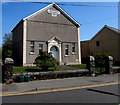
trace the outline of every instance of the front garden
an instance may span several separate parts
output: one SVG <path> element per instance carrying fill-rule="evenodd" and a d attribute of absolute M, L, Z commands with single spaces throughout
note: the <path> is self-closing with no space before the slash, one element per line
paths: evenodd
<path fill-rule="evenodd" d="M 36 72 L 41 72 L 56 71 L 62 71 L 71 70 L 71 68 L 75 68 L 84 69 L 86 68 L 86 65 L 76 65 L 62 66 L 59 65 L 59 61 L 56 60 L 52 55 L 52 54 L 45 51 L 44 52 L 40 52 L 40 55 L 35 59 L 34 64 L 36 64 L 36 66 L 34 67 L 13 67 L 13 73 L 29 73 L 33 72 L 31 73 Z"/>
<path fill-rule="evenodd" d="M 14 66 L 12 71 L 13 73 L 13 81 L 16 82 L 25 82 L 25 81 L 27 82 L 31 80 L 31 81 L 34 80 L 43 80 L 48 79 L 65 78 L 72 77 L 87 76 L 91 76 L 90 71 L 91 73 L 91 71 L 88 67 L 88 63 L 86 67 L 86 64 L 72 65 L 63 65 L 61 66 L 57 60 L 50 54 L 52 53 L 42 52 L 41 53 L 35 60 L 34 64 L 36 64 L 36 66 L 32 67 L 16 67 Z M 105 62 L 103 58 L 102 59 L 103 55 L 100 55 L 96 57 L 96 61 L 94 66 L 94 63 L 93 64 L 91 67 L 93 67 L 93 69 L 92 70 L 94 71 L 93 74 L 97 74 L 97 75 L 101 74 L 99 75 L 106 73 L 105 70 Z M 98 66 L 95 66 L 96 64 Z"/>
<path fill-rule="evenodd" d="M 55 71 L 64 71 L 73 70 L 69 68 L 69 69 L 66 67 L 73 67 L 77 69 L 77 68 L 80 69 L 86 69 L 86 65 L 85 64 L 81 64 L 79 65 L 69 65 L 65 67 L 59 66 L 60 65 L 57 66 L 48 68 L 48 70 L 44 70 L 41 68 L 36 66 L 34 67 L 15 67 L 14 65 L 13 70 L 13 72 L 14 74 L 19 73 L 29 73 L 42 72 Z"/>
<path fill-rule="evenodd" d="M 35 66 L 36 67 L 29 66 L 31 67 L 21 67 L 23 66 L 19 67 L 15 67 L 15 65 L 13 68 L 13 72 L 14 74 L 19 73 L 30 73 L 43 72 L 56 71 L 66 71 L 73 70 L 73 68 L 71 70 L 70 68 L 68 69 L 67 67 L 74 67 L 76 69 L 74 70 L 79 69 L 86 69 L 86 64 L 80 64 L 78 65 L 66 65 L 66 67 L 64 67 L 60 66 L 52 67 L 48 68 L 48 70 L 43 70 L 42 68 Z M 95 70 L 97 72 L 103 72 L 106 70 L 104 68 L 100 67 L 96 67 Z M 112 66 L 115 67 L 119 67 L 117 66 Z"/>
<path fill-rule="evenodd" d="M 13 73 L 14 73 L 13 77 L 13 81 L 16 82 L 26 82 L 36 80 L 43 80 L 50 79 L 63 78 L 74 77 L 85 76 L 89 75 L 89 71 L 85 69 L 83 69 L 83 67 L 84 66 L 80 65 L 77 67 L 82 67 L 81 69 L 79 68 L 77 69 L 76 67 L 74 70 L 72 66 L 72 69 L 69 69 L 71 68 L 69 67 L 74 65 L 70 65 L 68 66 L 61 66 L 51 67 L 46 70 L 41 69 L 43 68 L 37 67 L 13 67 Z"/>
<path fill-rule="evenodd" d="M 36 66 L 34 67 L 15 67 L 14 65 L 13 70 L 14 75 L 16 73 L 28 73 L 41 72 L 55 71 L 62 71 L 69 70 L 67 68 L 59 67 L 61 66 L 51 67 L 47 69 L 49 70 L 44 70 L 41 68 Z"/>

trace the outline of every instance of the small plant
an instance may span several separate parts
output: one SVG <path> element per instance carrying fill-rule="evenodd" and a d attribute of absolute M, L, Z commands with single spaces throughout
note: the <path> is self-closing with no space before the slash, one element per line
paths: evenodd
<path fill-rule="evenodd" d="M 58 64 L 59 66 L 59 62 L 52 56 L 52 54 L 45 51 L 44 52 L 40 52 L 40 54 L 35 60 L 36 67 L 37 66 L 42 68 L 42 70 L 48 70 L 48 68 L 57 66 Z"/>

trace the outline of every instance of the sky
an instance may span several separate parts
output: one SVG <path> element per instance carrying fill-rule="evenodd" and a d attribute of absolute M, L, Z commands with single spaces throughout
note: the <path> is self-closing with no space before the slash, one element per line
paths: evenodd
<path fill-rule="evenodd" d="M 81 24 L 80 31 L 80 40 L 82 41 L 91 39 L 104 25 L 107 25 L 111 27 L 118 28 L 118 7 L 97 7 L 77 6 L 59 5 L 63 10 L 64 10 L 80 24 Z M 3 3 L 2 4 L 2 36 L 5 36 L 3 35 L 11 32 L 11 31 L 22 18 L 24 18 L 48 5 L 49 4 L 44 4 L 28 2 L 5 2 Z M 72 4 L 89 5 L 106 6 L 118 6 L 118 2 L 63 2 L 61 3 L 68 4 Z M 62 2 L 57 2 L 60 3 Z M 1 43 L 1 39 L 0 41 Z"/>

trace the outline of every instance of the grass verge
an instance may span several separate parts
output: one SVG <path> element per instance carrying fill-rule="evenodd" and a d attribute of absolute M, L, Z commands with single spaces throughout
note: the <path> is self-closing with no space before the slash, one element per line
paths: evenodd
<path fill-rule="evenodd" d="M 13 67 L 13 73 L 28 73 L 39 72 L 46 71 L 46 70 L 43 70 L 39 67 Z M 60 67 L 61 66 L 56 66 L 58 67 L 52 67 L 47 70 L 47 71 L 60 71 L 68 70 L 68 69 Z"/>
<path fill-rule="evenodd" d="M 86 69 L 86 64 L 81 64 L 77 65 L 68 65 L 68 66 L 81 69 Z"/>

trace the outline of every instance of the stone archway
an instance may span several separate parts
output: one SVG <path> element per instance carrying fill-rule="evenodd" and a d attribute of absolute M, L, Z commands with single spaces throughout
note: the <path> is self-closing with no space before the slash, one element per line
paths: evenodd
<path fill-rule="evenodd" d="M 61 65 L 62 61 L 61 50 L 61 41 L 55 37 L 51 38 L 48 42 L 48 53 L 51 52 L 54 58 L 55 57 L 60 63 Z"/>

